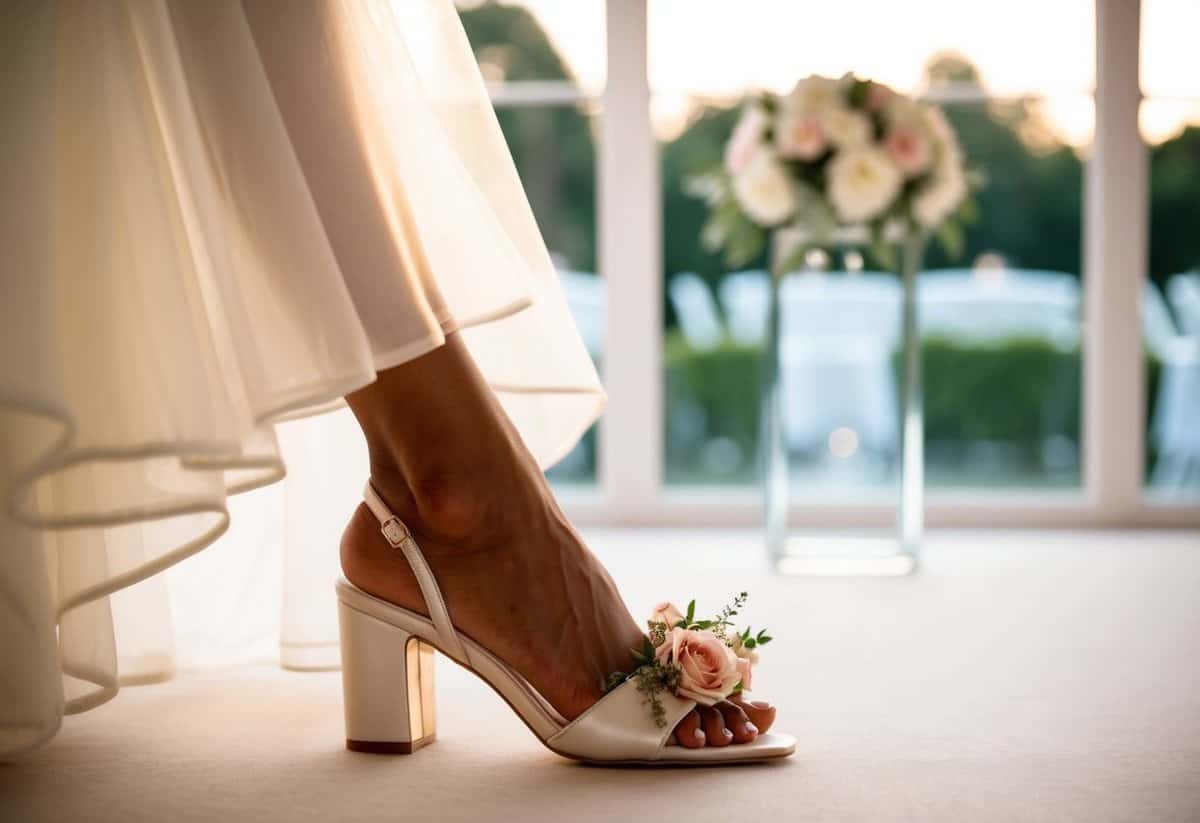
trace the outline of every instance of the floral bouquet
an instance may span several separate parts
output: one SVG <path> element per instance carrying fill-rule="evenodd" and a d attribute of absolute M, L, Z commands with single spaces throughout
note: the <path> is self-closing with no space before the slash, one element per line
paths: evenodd
<path fill-rule="evenodd" d="M 713 250 L 724 249 L 730 265 L 741 266 L 761 254 L 768 229 L 793 228 L 806 240 L 777 270 L 790 271 L 808 249 L 832 244 L 837 230 L 864 230 L 872 251 L 889 269 L 895 266 L 890 243 L 935 232 L 951 254 L 957 254 L 962 244 L 962 223 L 974 217 L 969 193 L 977 181 L 964 167 L 964 158 L 955 133 L 940 108 L 916 102 L 881 84 L 848 74 L 839 79 L 812 76 L 800 81 L 789 95 L 762 93 L 749 98 L 724 152 L 724 167 L 692 181 L 691 192 L 708 201 L 712 213 L 702 235 L 706 246 Z"/>
<path fill-rule="evenodd" d="M 608 679 L 606 686 L 609 690 L 632 678 L 650 706 L 657 725 L 665 726 L 665 709 L 659 697 L 663 691 L 710 706 L 751 688 L 753 666 L 759 661 L 757 649 L 773 639 L 763 630 L 754 635 L 749 627 L 739 632 L 734 629 L 732 621 L 749 596 L 743 591 L 714 618 L 697 620 L 695 616 L 696 600 L 691 600 L 685 613 L 667 601 L 656 606 L 647 624 L 649 630 L 641 650 L 634 650 L 635 659 L 640 665 L 630 674 L 615 672 Z"/>

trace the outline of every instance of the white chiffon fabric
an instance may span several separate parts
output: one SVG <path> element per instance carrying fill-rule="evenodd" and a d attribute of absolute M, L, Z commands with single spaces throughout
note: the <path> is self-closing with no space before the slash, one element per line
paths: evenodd
<path fill-rule="evenodd" d="M 226 497 L 284 477 L 274 423 L 336 407 L 341 396 L 372 381 L 376 372 L 428 352 L 457 330 L 529 447 L 545 467 L 564 455 L 600 412 L 604 399 L 595 370 L 573 325 L 451 0 L 289 2 L 260 0 L 10 1 L 0 11 L 0 364 L 0 486 L 5 504 L 0 533 L 0 754 L 34 746 L 55 733 L 62 715 L 96 706 L 115 695 L 118 683 L 167 677 L 174 666 L 164 569 L 210 544 L 230 526 Z M 343 518 L 357 487 L 329 489 L 328 462 L 337 459 L 328 431 L 319 427 L 293 447 L 304 504 L 291 514 L 284 552 L 337 553 L 303 523 L 326 493 Z M 292 645 L 305 647 L 304 609 L 293 606 Z M 285 559 L 285 569 L 311 589 L 311 564 Z M 362 176 L 342 173 L 358 162 Z"/>

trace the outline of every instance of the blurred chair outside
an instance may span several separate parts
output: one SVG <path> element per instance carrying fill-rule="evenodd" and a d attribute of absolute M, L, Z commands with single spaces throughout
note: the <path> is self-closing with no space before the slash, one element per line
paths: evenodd
<path fill-rule="evenodd" d="M 688 345 L 698 351 L 708 351 L 718 346 L 726 335 L 713 295 L 707 284 L 696 273 L 682 272 L 670 279 L 668 292 L 681 330 Z"/>
<path fill-rule="evenodd" d="M 1167 288 L 1182 334 L 1177 330 L 1166 302 L 1155 285 L 1148 281 L 1144 289 L 1143 312 L 1147 349 L 1162 363 L 1150 435 L 1157 454 L 1150 477 L 1150 485 L 1157 490 L 1180 490 L 1200 484 L 1200 419 L 1196 418 L 1200 405 L 1200 274 L 1188 273 L 1170 277 Z"/>

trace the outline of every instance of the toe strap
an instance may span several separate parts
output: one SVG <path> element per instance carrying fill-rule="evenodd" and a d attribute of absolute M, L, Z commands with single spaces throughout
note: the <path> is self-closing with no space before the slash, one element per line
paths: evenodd
<path fill-rule="evenodd" d="M 680 698 L 665 692 L 659 695 L 665 711 L 665 724 L 661 727 L 656 724 L 649 705 L 633 680 L 628 680 L 609 693 L 569 724 L 546 741 L 549 746 L 565 754 L 589 760 L 604 761 L 652 761 L 658 759 L 674 727 L 696 705 L 695 701 Z"/>

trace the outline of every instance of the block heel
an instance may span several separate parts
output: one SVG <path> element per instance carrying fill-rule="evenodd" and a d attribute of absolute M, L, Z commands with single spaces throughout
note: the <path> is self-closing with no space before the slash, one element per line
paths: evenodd
<path fill-rule="evenodd" d="M 347 748 L 353 751 L 386 754 L 411 754 L 436 739 L 436 725 L 434 686 L 434 647 L 407 631 L 364 613 L 343 602 L 339 602 L 339 622 L 342 662 L 343 696 Z"/>

